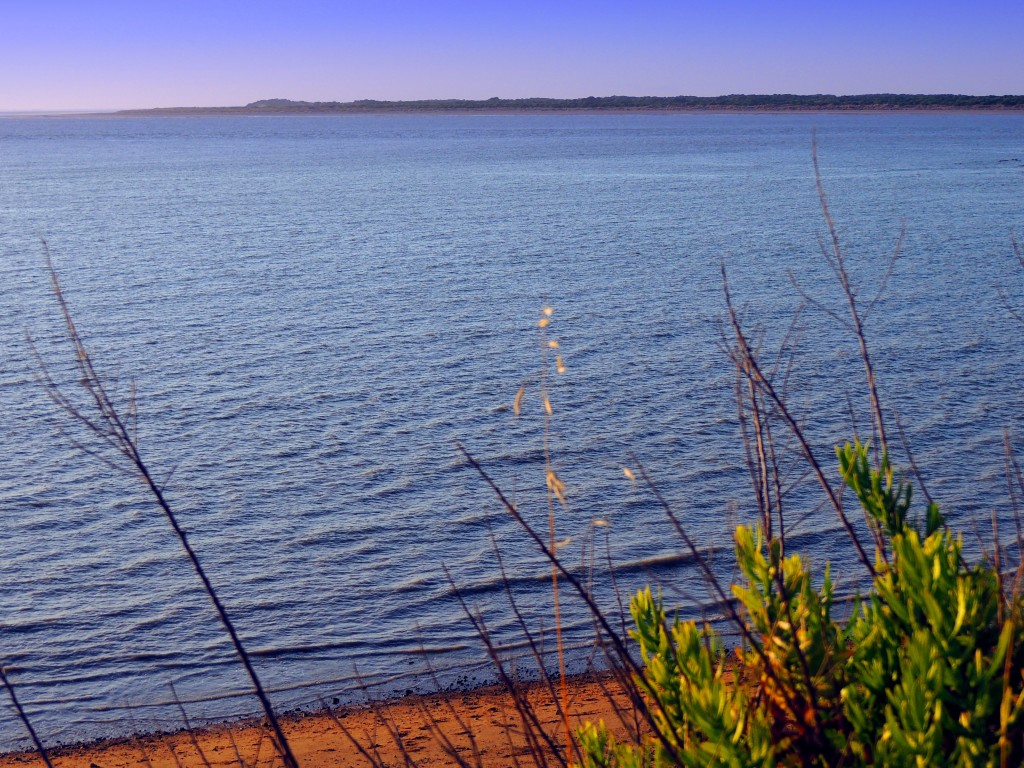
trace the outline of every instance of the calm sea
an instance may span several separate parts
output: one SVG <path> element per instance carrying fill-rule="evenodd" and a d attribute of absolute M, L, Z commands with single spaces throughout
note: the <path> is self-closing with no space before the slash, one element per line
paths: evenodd
<path fill-rule="evenodd" d="M 1010 320 L 1003 299 L 1024 308 L 1024 273 L 1012 258 L 1011 232 L 1024 236 L 1024 115 L 750 115 L 394 116 L 0 120 L 0 521 L 0 658 L 43 736 L 49 743 L 178 725 L 170 683 L 196 720 L 252 714 L 258 709 L 195 577 L 138 481 L 74 447 L 96 445 L 46 398 L 26 333 L 66 391 L 79 396 L 43 261 L 47 242 L 81 331 L 119 398 L 137 384 L 140 442 L 282 709 L 357 699 L 361 679 L 383 694 L 427 687 L 425 649 L 443 685 L 471 685 L 491 677 L 480 645 L 442 572 L 442 564 L 512 658 L 523 649 L 499 576 L 494 543 L 531 629 L 552 629 L 550 586 L 544 562 L 454 447 L 460 440 L 517 501 L 529 520 L 546 531 L 542 413 L 535 389 L 542 358 L 536 323 L 545 305 L 568 371 L 551 379 L 553 461 L 568 488 L 569 509 L 558 510 L 557 533 L 571 562 L 596 541 L 595 584 L 610 611 L 609 569 L 627 594 L 645 581 L 661 581 L 667 598 L 695 616 L 708 593 L 650 495 L 622 474 L 639 457 L 701 546 L 726 546 L 730 524 L 753 515 L 721 327 L 723 262 L 746 320 L 772 355 L 801 300 L 788 275 L 826 307 L 842 312 L 841 296 L 818 247 L 823 227 L 810 159 L 815 128 L 824 179 L 861 300 L 873 297 L 902 226 L 906 228 L 901 259 L 867 323 L 885 402 L 899 413 L 930 490 L 973 539 L 974 518 L 986 536 L 993 507 L 1013 539 L 1003 471 L 1003 428 L 1024 448 L 1024 328 Z M 866 429 L 866 397 L 855 342 L 827 313 L 807 307 L 797 323 L 788 395 L 831 472 L 833 444 L 851 437 L 849 409 Z M 799 484 L 789 498 L 791 537 L 818 567 L 831 560 L 847 593 L 864 584 L 849 543 L 817 493 Z M 565 607 L 574 669 L 586 665 L 592 629 L 578 604 Z M 27 745 L 17 720 L 0 721 L 0 748 Z M 509 405 L 524 381 L 530 385 L 518 420 Z M 713 562 L 729 577 L 724 551 Z"/>

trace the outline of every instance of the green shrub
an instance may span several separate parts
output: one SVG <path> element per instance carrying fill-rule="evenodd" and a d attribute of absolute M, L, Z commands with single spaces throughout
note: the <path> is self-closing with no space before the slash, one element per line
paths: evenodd
<path fill-rule="evenodd" d="M 832 584 L 827 567 L 819 587 L 805 561 L 796 555 L 785 556 L 780 540 L 740 525 L 735 532 L 735 552 L 742 580 L 732 591 L 740 606 L 735 617 L 744 641 L 730 656 L 713 629 L 676 619 L 670 623 L 660 599 L 644 589 L 630 603 L 644 671 L 635 681 L 650 711 L 651 732 L 639 743 L 617 743 L 602 724 L 587 724 L 578 732 L 585 766 L 629 767 L 684 765 L 766 766 L 771 765 L 1004 766 L 1024 763 L 1024 648 L 1015 636 L 1024 614 L 1017 585 L 1007 596 L 998 566 L 986 561 L 973 567 L 964 561 L 961 539 L 948 530 L 936 505 L 928 504 L 921 531 L 910 518 L 911 486 L 897 479 L 884 453 L 873 468 L 866 446 L 859 442 L 837 449 L 842 479 L 854 492 L 877 535 L 875 574 L 869 595 L 843 621 L 834 617 Z"/>

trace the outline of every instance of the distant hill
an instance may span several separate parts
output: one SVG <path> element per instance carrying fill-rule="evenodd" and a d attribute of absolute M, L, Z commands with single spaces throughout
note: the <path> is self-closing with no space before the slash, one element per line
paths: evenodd
<path fill-rule="evenodd" d="M 577 111 L 880 111 L 897 110 L 1024 110 L 1024 95 L 974 96 L 951 94 L 873 94 L 840 96 L 824 94 L 812 95 L 777 94 L 771 95 L 754 95 L 736 94 L 711 97 L 683 96 L 666 97 L 644 96 L 614 96 L 567 99 L 540 98 L 469 100 L 457 99 L 398 101 L 361 100 L 349 102 L 313 102 L 284 99 L 266 99 L 235 107 L 183 107 L 119 111 L 118 115 L 190 114 L 312 114 L 404 112 L 514 112 Z"/>

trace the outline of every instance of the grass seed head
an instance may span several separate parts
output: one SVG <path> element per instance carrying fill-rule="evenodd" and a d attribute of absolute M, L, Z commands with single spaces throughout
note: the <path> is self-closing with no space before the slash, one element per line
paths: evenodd
<path fill-rule="evenodd" d="M 513 411 L 515 416 L 519 416 L 521 409 L 522 401 L 525 394 L 525 383 L 519 387 L 513 402 Z"/>
<path fill-rule="evenodd" d="M 552 493 L 556 496 L 563 506 L 567 504 L 565 495 L 566 487 L 565 483 L 561 480 L 553 470 L 547 470 L 547 484 Z"/>

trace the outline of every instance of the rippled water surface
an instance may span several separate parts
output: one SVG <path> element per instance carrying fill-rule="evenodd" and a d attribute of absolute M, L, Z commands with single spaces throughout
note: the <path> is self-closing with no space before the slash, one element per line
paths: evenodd
<path fill-rule="evenodd" d="M 753 515 L 727 360 L 720 346 L 723 262 L 746 320 L 762 329 L 766 351 L 778 345 L 800 300 L 788 274 L 827 308 L 843 309 L 816 238 L 824 234 L 811 165 L 811 135 L 816 127 L 824 179 L 862 298 L 872 296 L 904 222 L 903 254 L 867 325 L 887 404 L 899 412 L 931 491 L 962 522 L 996 509 L 1011 529 L 1002 476 L 1002 429 L 1023 440 L 1021 337 L 999 295 L 1024 307 L 1024 275 L 1012 259 L 1011 231 L 1024 232 L 1024 115 L 874 115 L 442 116 L 0 120 L 0 517 L 0 655 L 39 729 L 50 742 L 176 725 L 170 682 L 196 718 L 235 717 L 257 709 L 220 628 L 169 530 L 135 479 L 74 447 L 84 436 L 46 398 L 25 333 L 69 393 L 77 390 L 42 257 L 47 242 L 81 331 L 119 397 L 137 384 L 140 440 L 281 708 L 352 698 L 360 676 L 393 693 L 424 684 L 424 648 L 447 685 L 488 679 L 483 653 L 441 570 L 442 562 L 511 655 L 520 639 L 501 588 L 491 534 L 501 549 L 514 593 L 532 627 L 552 627 L 550 588 L 544 564 L 454 446 L 460 440 L 545 531 L 543 431 L 535 384 L 541 358 L 536 326 L 541 306 L 553 305 L 552 327 L 568 369 L 552 383 L 554 462 L 568 486 L 570 508 L 558 512 L 558 533 L 572 562 L 596 531 L 598 595 L 610 607 L 609 562 L 625 591 L 655 579 L 692 614 L 707 592 L 650 496 L 622 476 L 635 451 L 701 544 L 725 543 L 729 523 Z M 809 307 L 799 321 L 790 396 L 829 469 L 832 444 L 850 437 L 848 407 L 867 424 L 862 373 L 853 340 L 822 311 Z M 861 576 L 847 540 L 817 495 L 797 489 L 789 500 L 791 535 L 818 566 L 831 559 L 851 592 Z M 569 605 L 567 621 L 576 669 L 586 662 L 591 629 L 579 607 Z M 0 748 L 26 745 L 17 721 L 0 721 Z M 509 405 L 522 382 L 532 382 L 518 420 Z"/>

